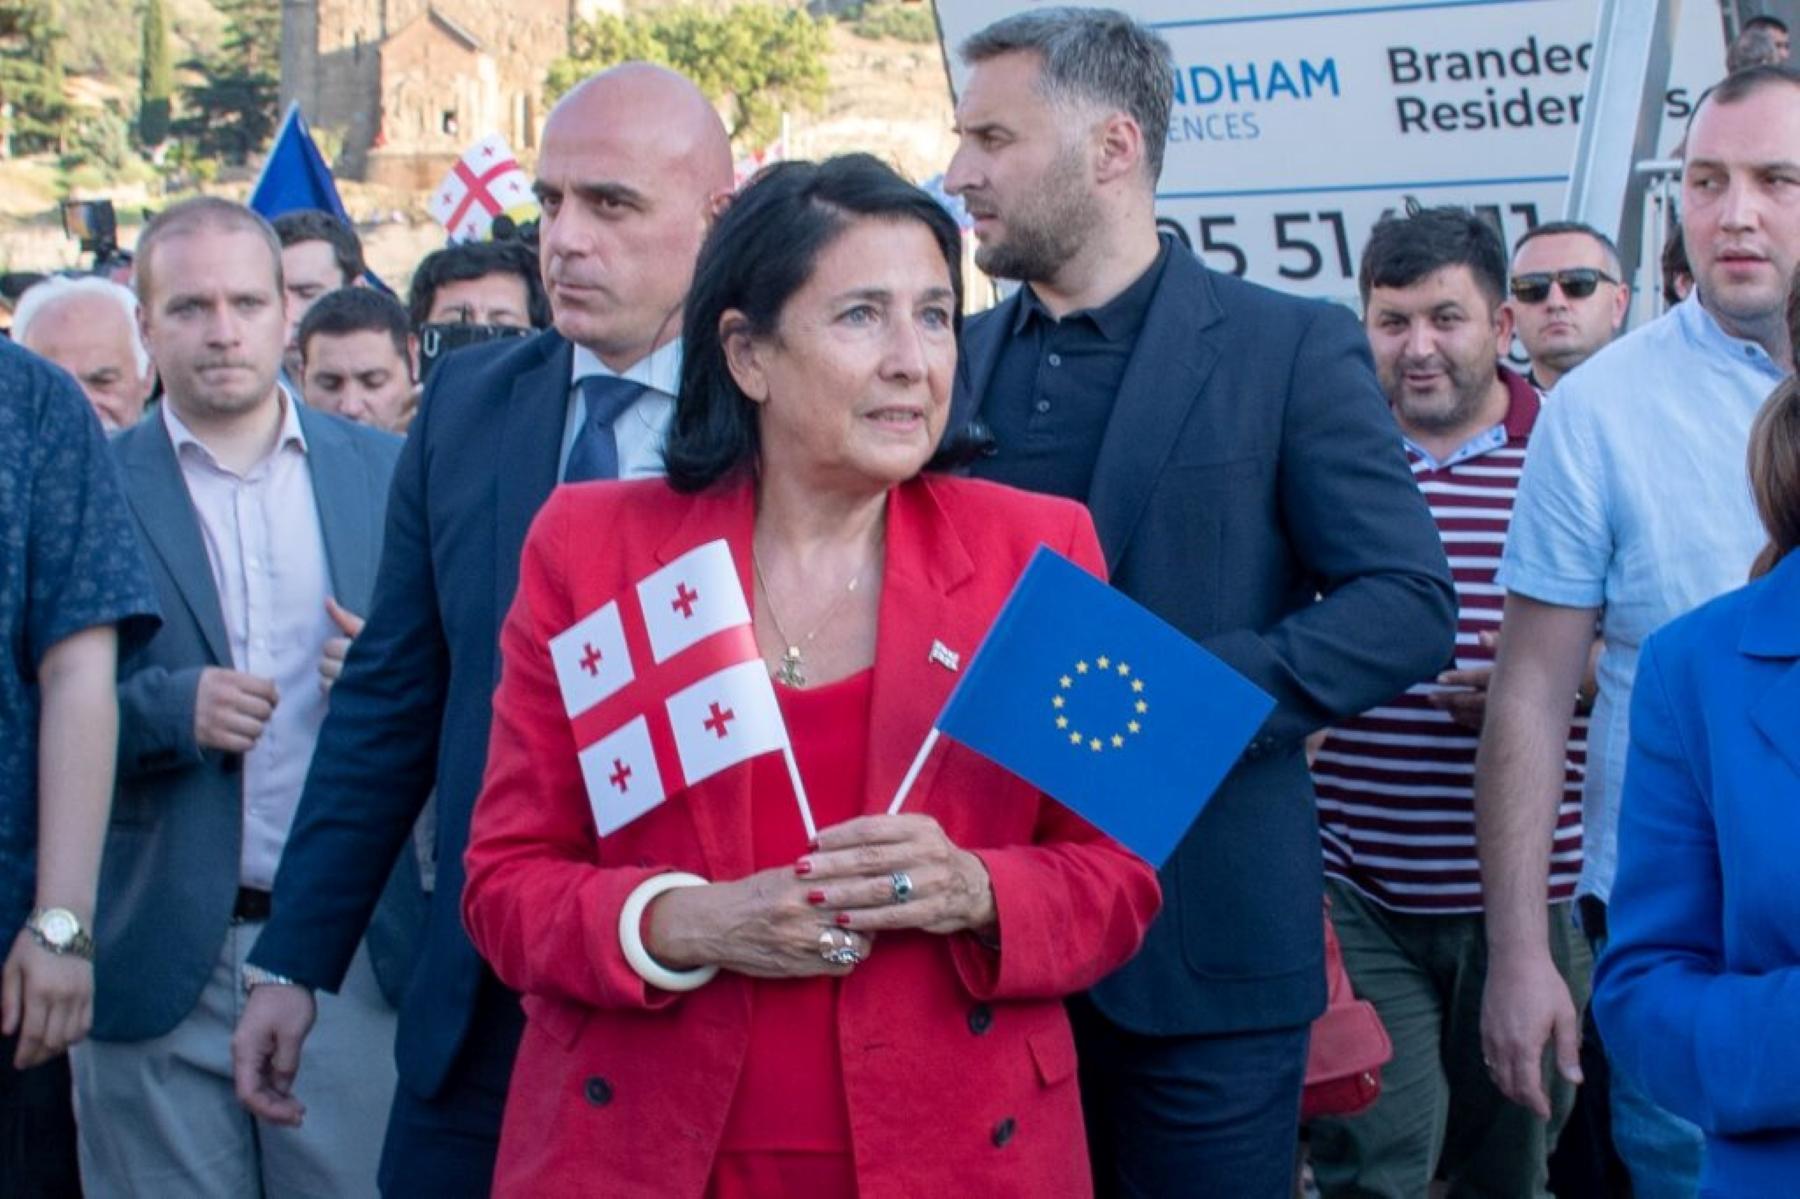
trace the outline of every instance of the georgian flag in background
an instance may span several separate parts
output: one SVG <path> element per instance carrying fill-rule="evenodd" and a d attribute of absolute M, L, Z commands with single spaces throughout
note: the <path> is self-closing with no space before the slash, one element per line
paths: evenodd
<path fill-rule="evenodd" d="M 788 749 L 789 743 L 772 684 L 755 641 L 749 606 L 727 543 L 719 539 L 688 552 L 550 639 L 549 648 L 563 699 L 575 736 L 585 785 L 599 835 L 609 835 L 683 789 L 758 755 Z"/>

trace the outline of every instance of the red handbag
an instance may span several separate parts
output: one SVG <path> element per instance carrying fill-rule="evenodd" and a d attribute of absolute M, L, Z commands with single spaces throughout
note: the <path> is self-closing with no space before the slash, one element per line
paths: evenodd
<path fill-rule="evenodd" d="M 1327 1010 L 1312 1024 L 1301 1111 L 1303 1121 L 1322 1116 L 1350 1116 L 1367 1110 L 1380 1095 L 1380 1068 L 1393 1057 L 1392 1043 L 1376 1010 L 1368 1001 L 1356 999 L 1330 916 L 1330 899 L 1326 898 L 1324 916 L 1324 966 L 1328 991 Z"/>

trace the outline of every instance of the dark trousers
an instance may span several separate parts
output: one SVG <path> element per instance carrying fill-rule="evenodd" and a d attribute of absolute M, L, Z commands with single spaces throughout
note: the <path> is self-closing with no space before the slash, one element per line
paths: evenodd
<path fill-rule="evenodd" d="M 458 1060 L 440 1092 L 427 1100 L 411 1092 L 403 1076 L 395 1093 L 378 1176 L 380 1190 L 385 1199 L 411 1199 L 417 1195 L 441 1199 L 483 1199 L 490 1194 L 510 1074 L 525 1020 L 517 999 L 490 977 L 484 977 L 476 1015 Z"/>
<path fill-rule="evenodd" d="M 11 1199 L 78 1199 L 81 1194 L 77 1154 L 77 1136 L 72 1103 L 71 1075 L 66 1054 L 24 1072 L 13 1066 L 18 1037 L 0 1037 L 0 1193 Z"/>
<path fill-rule="evenodd" d="M 1290 1199 L 1293 1193 L 1294 1160 L 1309 1027 L 1208 1036 L 1146 1037 L 1117 1028 L 1082 997 L 1069 1002 L 1080 1055 L 1080 1082 L 1097 1195 L 1104 1199 L 1228 1196 L 1232 1199 Z"/>

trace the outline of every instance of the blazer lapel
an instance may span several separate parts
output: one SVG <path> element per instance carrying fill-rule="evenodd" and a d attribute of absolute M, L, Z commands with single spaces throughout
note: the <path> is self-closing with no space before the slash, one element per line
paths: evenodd
<path fill-rule="evenodd" d="M 1751 713 L 1753 723 L 1796 772 L 1800 775 L 1800 618 L 1800 550 L 1788 553 L 1759 586 L 1748 611 L 1739 646 L 1740 652 L 1755 658 L 1786 660 L 1789 664 L 1779 680 L 1754 703 Z"/>
<path fill-rule="evenodd" d="M 747 876 L 754 866 L 751 815 L 751 770 L 742 767 L 726 770 L 692 788 L 682 802 L 689 815 L 711 879 L 735 879 Z M 737 483 L 714 487 L 693 497 L 675 531 L 655 551 L 659 567 L 700 546 L 722 538 L 728 542 L 743 592 L 753 609 L 755 593 L 751 559 L 755 512 L 753 483 L 747 478 Z"/>
<path fill-rule="evenodd" d="M 971 658 L 986 627 L 980 613 L 956 601 L 955 592 L 975 574 L 973 561 L 951 522 L 944 516 L 927 475 L 893 489 L 888 502 L 883 588 L 880 602 L 870 715 L 870 749 L 864 784 L 865 812 L 884 813 L 960 676 L 933 652 L 939 642 L 965 665 Z M 902 810 L 923 811 L 948 746 L 935 749 L 915 783 Z"/>
<path fill-rule="evenodd" d="M 1223 350 L 1222 314 L 1204 267 L 1190 254 L 1174 246 L 1123 377 L 1097 460 L 1089 502 L 1111 572 L 1116 569 L 1188 414 L 1198 399 Z"/>
<path fill-rule="evenodd" d="M 573 349 L 560 335 L 544 333 L 545 355 L 540 363 L 517 376 L 506 402 L 496 462 L 495 620 L 505 617 L 516 588 L 523 544 L 531 522 L 558 482 L 558 462 L 571 384 Z M 497 683 L 500 659 L 496 654 L 495 667 Z"/>
<path fill-rule="evenodd" d="M 971 321 L 965 328 L 958 367 L 957 387 L 947 428 L 951 431 L 963 430 L 970 422 L 981 417 L 993 372 L 997 364 L 1000 349 L 1015 320 L 1021 299 L 1019 290 L 978 320 Z"/>
<path fill-rule="evenodd" d="M 194 509 L 165 422 L 156 419 L 121 437 L 129 482 L 126 490 L 147 542 L 164 565 L 194 619 L 215 665 L 230 666 L 233 661 L 211 566 Z"/>
<path fill-rule="evenodd" d="M 378 495 L 372 505 L 366 479 L 345 431 L 304 406 L 298 409 L 300 423 L 307 440 L 307 458 L 333 594 L 339 603 L 358 615 L 364 615 L 373 590 L 375 529 L 373 524 L 386 498 Z"/>

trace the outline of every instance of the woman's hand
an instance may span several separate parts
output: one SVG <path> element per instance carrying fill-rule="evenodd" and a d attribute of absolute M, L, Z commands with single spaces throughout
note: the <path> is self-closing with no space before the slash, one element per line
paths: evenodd
<path fill-rule="evenodd" d="M 679 970 L 713 965 L 752 977 L 781 978 L 847 975 L 872 949 L 872 937 L 836 926 L 831 915 L 808 901 L 813 886 L 786 867 L 763 871 L 734 882 L 676 889 L 659 896 L 651 905 L 646 923 L 645 948 L 662 965 Z M 827 949 L 847 946 L 855 950 L 857 961 L 831 962 L 823 955 Z"/>
<path fill-rule="evenodd" d="M 843 928 L 861 931 L 916 929 L 943 935 L 968 930 L 984 935 L 993 932 L 997 915 L 988 871 L 977 856 L 954 845 L 934 818 L 916 814 L 865 816 L 820 831 L 816 850 L 797 862 L 794 876 L 813 888 L 818 910 L 830 913 Z M 896 875 L 902 875 L 912 888 L 904 900 L 897 894 Z"/>

